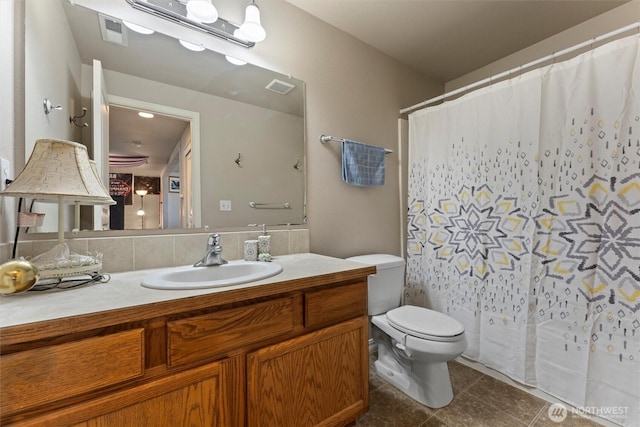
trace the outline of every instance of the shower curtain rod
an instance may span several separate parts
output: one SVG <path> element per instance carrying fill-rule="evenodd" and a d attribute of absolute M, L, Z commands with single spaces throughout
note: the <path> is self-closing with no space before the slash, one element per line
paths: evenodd
<path fill-rule="evenodd" d="M 620 34 L 640 27 L 640 21 L 634 23 L 602 35 L 593 38 L 589 40 L 557 52 L 551 54 L 523 65 L 495 75 L 457 89 L 448 92 L 444 94 L 400 110 L 400 114 L 404 114 L 416 110 L 458 94 L 488 83 L 492 83 L 498 80 L 509 76 L 513 73 L 521 71 L 557 57 L 564 55 L 606 39 L 616 36 Z"/>

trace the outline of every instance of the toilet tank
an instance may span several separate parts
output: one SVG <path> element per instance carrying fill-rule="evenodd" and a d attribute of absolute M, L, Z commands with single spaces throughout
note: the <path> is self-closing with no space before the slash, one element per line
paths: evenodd
<path fill-rule="evenodd" d="M 378 315 L 386 312 L 401 305 L 402 296 L 404 285 L 404 270 L 405 264 L 404 259 L 393 255 L 383 254 L 371 254 L 347 258 L 347 260 L 357 262 L 368 265 L 374 265 L 377 269 L 377 273 L 368 277 L 368 309 L 369 315 Z"/>

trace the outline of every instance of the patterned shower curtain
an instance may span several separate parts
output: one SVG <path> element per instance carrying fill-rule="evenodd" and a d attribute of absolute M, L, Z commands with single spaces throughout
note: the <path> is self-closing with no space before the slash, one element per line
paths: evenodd
<path fill-rule="evenodd" d="M 427 306 L 454 317 L 464 324 L 469 344 L 465 356 L 497 370 L 522 383 L 536 387 L 584 411 L 626 426 L 640 421 L 640 38 L 636 35 L 601 46 L 568 61 L 550 65 L 476 91 L 453 101 L 412 113 L 409 118 L 409 194 L 406 303 Z"/>

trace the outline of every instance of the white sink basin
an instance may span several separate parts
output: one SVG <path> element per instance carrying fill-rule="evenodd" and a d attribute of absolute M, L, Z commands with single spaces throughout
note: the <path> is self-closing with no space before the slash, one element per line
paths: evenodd
<path fill-rule="evenodd" d="M 221 266 L 197 267 L 190 266 L 171 269 L 155 274 L 151 274 L 143 279 L 141 286 L 156 289 L 169 289 L 180 290 L 213 288 L 241 284 L 260 280 L 277 275 L 283 270 L 280 264 L 272 262 L 231 261 Z"/>

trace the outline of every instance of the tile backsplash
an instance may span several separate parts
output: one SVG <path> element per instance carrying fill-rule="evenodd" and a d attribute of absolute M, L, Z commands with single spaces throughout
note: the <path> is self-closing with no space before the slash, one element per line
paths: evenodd
<path fill-rule="evenodd" d="M 110 273 L 193 264 L 204 256 L 209 233 L 196 233 L 194 234 L 157 235 L 127 237 L 81 238 L 65 240 L 72 252 L 83 254 L 103 253 L 103 272 Z M 268 231 L 271 238 L 271 252 L 272 256 L 309 252 L 309 229 L 289 229 Z M 241 231 L 239 232 L 220 232 L 224 260 L 243 259 L 243 241 L 257 238 L 259 231 Z M 57 244 L 57 240 L 33 240 L 19 242 L 17 256 L 28 258 L 49 250 Z M 0 263 L 11 259 L 12 243 L 0 244 Z"/>

